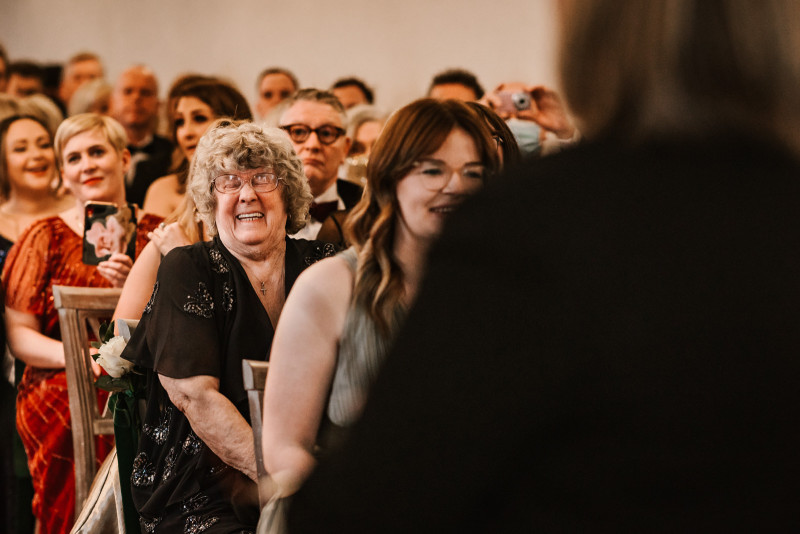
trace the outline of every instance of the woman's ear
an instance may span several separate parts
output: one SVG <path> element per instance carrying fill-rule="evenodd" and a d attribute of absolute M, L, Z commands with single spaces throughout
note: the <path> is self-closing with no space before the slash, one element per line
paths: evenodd
<path fill-rule="evenodd" d="M 130 168 L 131 162 L 131 155 L 130 151 L 125 147 L 121 153 L 123 165 L 123 174 L 127 174 Z"/>

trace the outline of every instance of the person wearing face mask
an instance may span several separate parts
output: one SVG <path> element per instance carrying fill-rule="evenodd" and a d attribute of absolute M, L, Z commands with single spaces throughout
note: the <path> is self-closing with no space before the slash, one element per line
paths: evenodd
<path fill-rule="evenodd" d="M 425 270 L 427 252 L 438 237 L 448 216 L 490 179 L 498 169 L 499 161 L 495 144 L 483 119 L 462 101 L 424 99 L 409 104 L 391 116 L 375 144 L 370 163 L 364 197 L 351 213 L 345 229 L 353 246 L 332 259 L 323 260 L 302 275 L 289 297 L 275 336 L 264 398 L 263 444 L 265 465 L 281 497 L 290 495 L 297 490 L 316 465 L 315 447 L 319 446 L 324 451 L 336 447 L 359 416 L 369 388 L 417 292 Z"/>
<path fill-rule="evenodd" d="M 512 131 L 523 156 L 535 156 L 552 154 L 579 141 L 579 133 L 574 126 L 560 97 L 555 91 L 544 86 L 532 86 L 517 82 L 506 82 L 500 84 L 494 91 L 486 94 L 481 102 L 492 109 L 505 120 L 510 130 Z"/>
<path fill-rule="evenodd" d="M 5 295 L 5 308 L 8 345 L 13 355 L 26 363 L 17 398 L 17 426 L 25 448 L 34 486 L 33 510 L 43 533 L 69 533 L 75 511 L 74 470 L 64 355 L 58 323 L 58 315 L 53 303 L 52 286 L 57 284 L 84 287 L 122 287 L 133 263 L 129 256 L 117 253 L 96 266 L 82 263 L 84 206 L 87 201 L 110 202 L 119 205 L 126 204 L 124 175 L 131 161 L 124 128 L 113 119 L 95 114 L 83 114 L 65 120 L 58 129 L 55 140 L 55 156 L 66 186 L 73 196 L 72 207 L 54 216 L 36 221 L 23 232 L 8 254 L 2 278 Z M 137 255 L 147 242 L 147 234 L 161 221 L 160 217 L 145 214 L 137 217 L 136 248 Z M 107 437 L 98 440 L 98 457 L 102 458 L 110 448 Z"/>

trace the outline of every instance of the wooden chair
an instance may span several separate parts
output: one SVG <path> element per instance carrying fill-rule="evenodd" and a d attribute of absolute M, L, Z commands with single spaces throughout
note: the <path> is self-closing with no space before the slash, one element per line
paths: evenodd
<path fill-rule="evenodd" d="M 271 495 L 268 482 L 269 476 L 264 465 L 262 447 L 262 410 L 264 390 L 269 362 L 253 360 L 242 360 L 244 386 L 247 393 L 249 402 L 251 425 L 253 432 L 258 479 L 259 501 L 262 508 L 267 504 Z"/>
<path fill-rule="evenodd" d="M 121 292 L 119 288 L 90 288 L 53 285 L 54 304 L 58 311 L 65 356 L 65 364 L 72 429 L 75 469 L 75 517 L 77 518 L 87 498 L 96 473 L 97 457 L 95 446 L 95 435 L 114 435 L 113 417 L 106 410 L 101 414 L 98 406 L 91 361 L 87 323 L 99 340 L 99 326 L 102 320 L 109 320 L 112 316 Z"/>

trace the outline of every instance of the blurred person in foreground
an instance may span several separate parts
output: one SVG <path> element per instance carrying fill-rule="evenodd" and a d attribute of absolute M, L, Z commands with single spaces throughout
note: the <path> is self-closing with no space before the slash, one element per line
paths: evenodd
<path fill-rule="evenodd" d="M 749 531 L 798 530 L 800 377 L 800 277 L 800 180 L 800 4 L 792 0 L 709 2 L 705 0 L 567 0 L 560 3 L 561 73 L 564 94 L 587 144 L 529 164 L 487 190 L 454 215 L 430 258 L 427 278 L 346 447 L 321 465 L 296 495 L 289 511 L 290 532 Z"/>

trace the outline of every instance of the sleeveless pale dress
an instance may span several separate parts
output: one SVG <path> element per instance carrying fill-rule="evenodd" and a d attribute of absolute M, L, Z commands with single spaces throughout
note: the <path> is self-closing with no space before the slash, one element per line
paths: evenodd
<path fill-rule="evenodd" d="M 392 339 L 405 316 L 406 312 L 404 308 L 398 306 L 393 315 L 389 335 L 383 335 L 363 307 L 353 301 L 347 314 L 339 346 L 338 357 L 327 408 L 327 417 L 336 427 L 350 427 L 360 416 L 369 389 L 376 377 L 381 365 L 391 346 Z M 355 276 L 357 267 L 357 255 L 355 249 L 351 247 L 337 255 L 346 261 Z"/>

